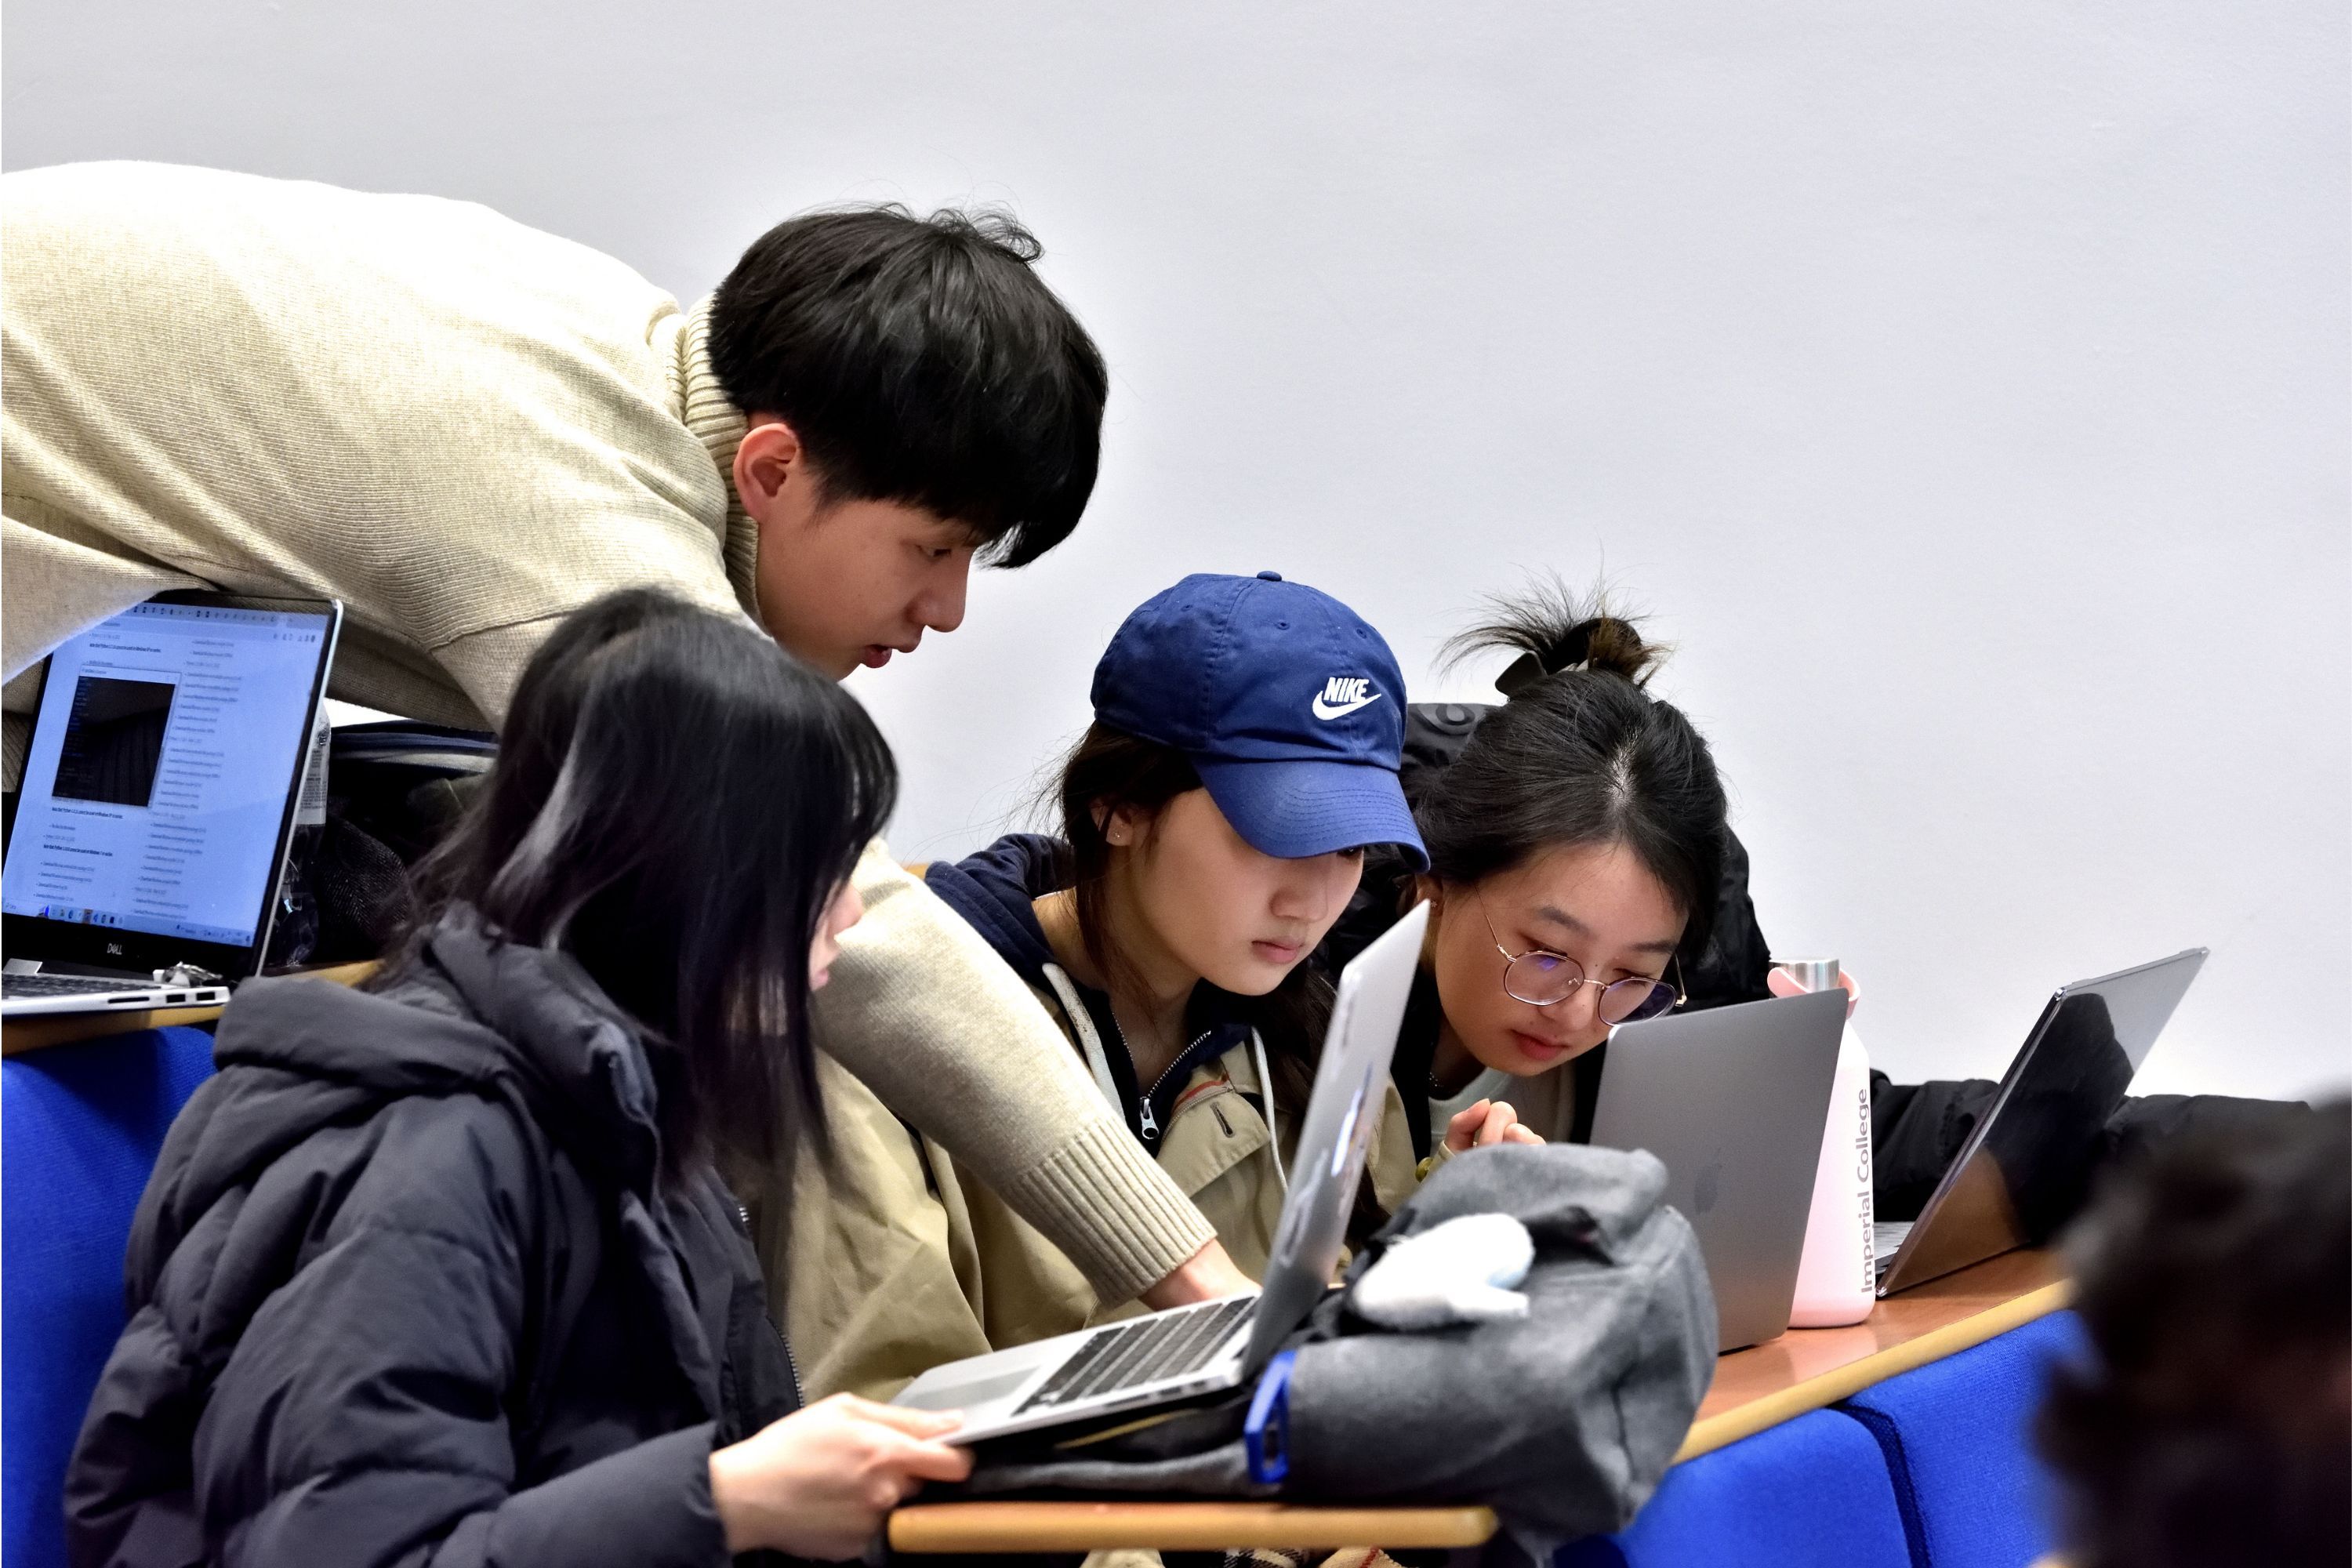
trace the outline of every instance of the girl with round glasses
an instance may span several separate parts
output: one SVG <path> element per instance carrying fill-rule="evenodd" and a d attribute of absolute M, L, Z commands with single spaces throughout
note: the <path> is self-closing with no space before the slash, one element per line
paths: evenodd
<path fill-rule="evenodd" d="M 1626 621 L 1553 590 L 1505 604 L 1496 621 L 1454 640 L 1456 657 L 1499 647 L 1520 655 L 1496 683 L 1508 700 L 1493 709 L 1418 704 L 1410 710 L 1404 780 L 1431 862 L 1423 872 L 1376 856 L 1360 892 L 1321 956 L 1336 967 L 1418 901 L 1431 906 L 1430 936 L 1394 1066 L 1418 1154 L 1441 1158 L 1479 1143 L 1583 1139 L 1589 1129 L 1603 1042 L 1612 1026 L 1655 1016 L 1690 1001 L 1713 1004 L 1764 997 L 1769 959 L 1745 900 L 1744 857 L 1727 829 L 1725 795 L 1706 743 L 1680 710 L 1643 689 L 1660 654 Z"/>
<path fill-rule="evenodd" d="M 1328 966 L 1343 963 L 1420 900 L 1432 904 L 1432 932 L 1394 1063 L 1417 1154 L 1440 1159 L 1480 1142 L 1588 1138 L 1611 1026 L 1671 1011 L 1766 999 L 1770 955 L 1748 896 L 1747 854 L 1727 825 L 1725 796 L 1707 745 L 1680 711 L 1643 689 L 1662 650 L 1645 644 L 1632 623 L 1553 590 L 1506 604 L 1496 622 L 1454 639 L 1456 655 L 1500 647 L 1519 655 L 1496 680 L 1502 705 L 1416 704 L 1408 710 L 1402 778 L 1427 849 L 1425 872 L 1377 850 L 1368 858 L 1360 889 L 1318 958 Z M 1880 1218 L 1914 1218 L 1969 1131 L 1989 1110 L 1999 1086 L 1982 1079 L 1898 1084 L 1873 1072 L 1874 1179 Z M 2292 1108 L 2211 1095 L 2130 1100 L 2100 1135 L 2097 1158 L 2202 1125 L 2255 1124 Z"/>

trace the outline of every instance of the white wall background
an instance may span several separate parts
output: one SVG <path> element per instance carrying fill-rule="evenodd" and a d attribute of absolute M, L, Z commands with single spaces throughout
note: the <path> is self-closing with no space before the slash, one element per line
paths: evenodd
<path fill-rule="evenodd" d="M 794 209 L 846 200 L 1009 202 L 1047 242 L 1046 271 L 1099 337 L 1117 376 L 1101 489 L 1077 538 L 1033 571 L 982 580 L 963 633 L 857 686 L 898 742 L 910 785 L 894 840 L 909 856 L 958 852 L 994 832 L 1083 719 L 1090 663 L 1124 611 L 1187 570 L 1277 568 L 1342 595 L 1389 633 L 1421 695 L 1475 694 L 1491 669 L 1425 679 L 1438 642 L 1525 568 L 1613 577 L 1681 649 L 1660 685 L 1704 724 L 1730 777 L 1766 930 L 1783 952 L 1834 950 L 1865 980 L 1864 1036 L 1897 1076 L 1997 1073 L 2053 983 L 2204 942 L 2216 956 L 2142 1079 L 2146 1089 L 2298 1094 L 2352 1077 L 2352 424 L 2346 11 L 2333 0 L 2118 0 L 2056 6 L 1681 4 L 1074 7 L 1032 4 L 286 4 L 274 0 L 11 0 L 5 26 L 5 164 L 145 156 L 473 198 L 618 255 L 685 298 L 707 290 L 757 231 Z"/>

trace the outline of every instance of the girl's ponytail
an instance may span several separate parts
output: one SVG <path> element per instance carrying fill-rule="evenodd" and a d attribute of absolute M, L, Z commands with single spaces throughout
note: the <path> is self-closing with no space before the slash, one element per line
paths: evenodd
<path fill-rule="evenodd" d="M 1443 654 L 1449 664 L 1488 649 L 1517 650 L 1521 656 L 1494 680 L 1507 700 L 1547 677 L 1579 668 L 1617 676 L 1637 686 L 1644 685 L 1670 649 L 1643 641 L 1635 622 L 1613 613 L 1601 592 L 1580 600 L 1554 580 L 1537 585 L 1522 596 L 1494 601 L 1492 619 L 1450 638 Z"/>
<path fill-rule="evenodd" d="M 1633 621 L 1611 612 L 1599 595 L 1581 601 L 1553 581 L 1495 605 L 1493 618 L 1448 642 L 1449 658 L 1497 647 L 1521 655 L 1495 682 L 1507 700 L 1479 721 L 1456 759 L 1415 791 L 1414 808 L 1436 879 L 1473 884 L 1552 848 L 1618 842 L 1631 848 L 1686 916 L 1685 949 L 1694 954 L 1704 947 L 1717 900 L 1727 839 L 1727 800 L 1706 743 L 1679 710 L 1642 689 L 1666 650 L 1642 638 Z"/>

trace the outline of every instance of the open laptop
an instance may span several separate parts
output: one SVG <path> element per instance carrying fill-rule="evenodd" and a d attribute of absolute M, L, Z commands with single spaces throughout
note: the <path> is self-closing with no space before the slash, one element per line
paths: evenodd
<path fill-rule="evenodd" d="M 1845 993 L 1837 991 L 1743 1004 L 1620 1026 L 1611 1033 L 1591 1140 L 1596 1146 L 1652 1152 L 1668 1170 L 1665 1200 L 1691 1224 L 1703 1253 L 1718 1310 L 1718 1350 L 1727 1351 L 1777 1337 L 1789 1324 L 1845 1017 Z"/>
<path fill-rule="evenodd" d="M 2208 955 L 2200 947 L 2123 972 L 2062 986 L 2053 994 L 2004 1076 L 1990 1107 L 1914 1222 L 1882 1223 L 1874 1230 L 1880 1298 L 2014 1248 L 2046 1241 L 2079 1204 L 2088 1184 L 2099 1132 L 2122 1104 L 2132 1080 Z"/>
<path fill-rule="evenodd" d="M 964 1443 L 1155 1406 L 1238 1386 L 1254 1379 L 1332 1285 L 1421 950 L 1428 910 L 1421 905 L 1362 952 L 1342 973 L 1307 1114 L 1288 1172 L 1288 1186 L 1262 1293 L 1239 1295 L 1150 1314 L 936 1367 L 908 1384 L 893 1403 L 918 1408 L 960 1410 L 965 1424 L 945 1440 Z"/>
<path fill-rule="evenodd" d="M 231 984 L 257 972 L 266 951 L 289 840 L 343 611 L 337 601 L 236 599 L 212 594 L 170 594 L 137 605 L 68 640 L 49 656 L 0 878 L 5 961 L 0 982 L 0 1016 L 218 1005 Z"/>

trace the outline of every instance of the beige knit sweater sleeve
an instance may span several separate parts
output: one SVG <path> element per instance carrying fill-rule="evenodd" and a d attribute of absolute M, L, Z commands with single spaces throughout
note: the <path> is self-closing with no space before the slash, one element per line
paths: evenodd
<path fill-rule="evenodd" d="M 1171 1273 L 1215 1237 L 1204 1217 L 1109 1111 L 1076 1054 L 1019 979 L 970 927 L 893 860 L 878 839 L 864 855 L 855 878 L 866 915 L 847 934 L 816 1011 L 823 1047 L 892 1107 L 950 1151 L 1072 1258 L 1108 1304 L 1129 1300 Z"/>
<path fill-rule="evenodd" d="M 848 934 L 817 1007 L 824 1047 L 898 1114 L 937 1141 L 1076 1262 L 1107 1305 L 1127 1301 L 1169 1274 L 1215 1236 L 1207 1220 L 1113 1115 L 1066 1040 L 1013 973 L 963 921 L 898 865 L 878 839 L 862 856 L 856 880 L 866 914 Z M 552 623 L 464 638 L 446 660 L 478 699 L 502 707 L 523 661 Z"/>

